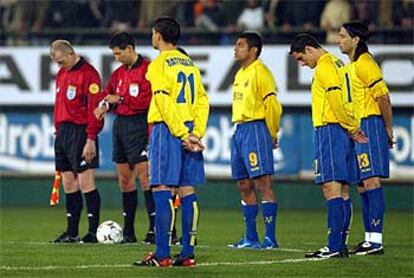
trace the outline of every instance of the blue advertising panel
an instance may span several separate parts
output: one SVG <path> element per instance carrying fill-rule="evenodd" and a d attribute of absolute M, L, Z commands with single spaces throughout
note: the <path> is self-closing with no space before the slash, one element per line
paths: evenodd
<path fill-rule="evenodd" d="M 27 111 L 29 112 L 12 112 L 0 113 L 0 170 L 17 173 L 28 174 L 51 174 L 54 170 L 54 131 L 52 114 L 47 112 Z M 276 175 L 294 177 L 311 176 L 313 171 L 313 148 L 312 141 L 313 131 L 310 114 L 305 112 L 287 112 L 283 115 L 279 140 L 279 148 L 274 151 Z M 233 133 L 230 111 L 222 109 L 213 109 L 209 119 L 207 131 L 203 140 L 206 146 L 204 154 L 206 165 L 207 177 L 230 178 L 230 161 L 231 137 Z M 394 114 L 394 134 L 397 143 L 391 153 L 391 169 L 392 177 L 396 179 L 403 178 L 413 178 L 414 168 L 414 138 L 413 134 L 414 126 L 414 116 L 410 113 Z M 99 137 L 101 166 L 98 172 L 115 174 L 115 167 L 111 160 L 112 154 L 112 142 L 111 133 L 113 116 L 105 118 L 105 126 Z"/>

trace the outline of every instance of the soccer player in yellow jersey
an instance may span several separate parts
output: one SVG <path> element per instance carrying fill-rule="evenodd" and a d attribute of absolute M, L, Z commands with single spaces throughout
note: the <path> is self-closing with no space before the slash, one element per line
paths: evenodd
<path fill-rule="evenodd" d="M 300 34 L 295 37 L 291 44 L 290 54 L 301 64 L 315 70 L 311 88 L 312 94 L 312 119 L 314 128 L 315 170 L 315 182 L 322 185 L 322 191 L 327 202 L 328 212 L 327 222 L 328 230 L 328 245 L 314 252 L 306 254 L 306 257 L 327 258 L 348 256 L 343 242 L 345 221 L 344 214 L 344 197 L 343 186 L 355 182 L 356 161 L 352 138 L 356 141 L 365 142 L 367 139 L 360 130 L 358 120 L 345 108 L 344 93 L 346 84 L 343 62 L 339 59 L 322 48 L 318 41 L 308 34 Z"/>
<path fill-rule="evenodd" d="M 235 131 L 232 139 L 231 156 L 232 177 L 236 179 L 240 193 L 245 225 L 245 235 L 240 242 L 229 245 L 229 247 L 240 248 L 257 248 L 270 249 L 278 247 L 275 232 L 276 226 L 277 206 L 276 197 L 272 190 L 272 182 L 271 178 L 274 173 L 273 149 L 276 148 L 280 123 L 282 108 L 277 99 L 277 89 L 272 73 L 258 58 L 262 49 L 262 40 L 260 35 L 254 32 L 245 32 L 239 36 L 235 48 L 235 59 L 240 62 L 241 66 L 234 79 L 233 90 L 232 121 L 235 125 Z M 258 209 L 256 189 L 261 193 L 261 206 L 265 229 L 264 241 L 260 244 L 256 227 Z"/>
<path fill-rule="evenodd" d="M 384 207 L 384 199 L 380 179 L 389 177 L 389 148 L 393 147 L 392 111 L 388 88 L 384 81 L 380 68 L 369 52 L 366 42 L 370 38 L 367 26 L 358 22 L 350 22 L 343 25 L 340 31 L 339 48 L 350 57 L 349 71 L 353 96 L 359 100 L 355 106 L 355 113 L 361 121 L 361 128 L 369 139 L 367 144 L 356 144 L 356 153 L 358 157 L 360 175 L 362 182 L 358 188 L 361 197 L 363 218 L 365 229 L 365 240 L 359 243 L 351 253 L 359 255 L 382 255 L 384 252 L 382 244 L 382 238 Z"/>
<path fill-rule="evenodd" d="M 180 26 L 176 20 L 168 17 L 161 17 L 156 20 L 152 27 L 152 43 L 155 49 L 160 51 L 159 56 L 150 64 L 146 78 L 150 81 L 153 94 L 148 115 L 148 123 L 153 125 L 150 137 L 149 150 L 150 172 L 150 185 L 153 191 L 156 213 L 155 223 L 156 237 L 156 253 L 149 253 L 144 259 L 133 264 L 140 266 L 153 266 L 157 267 L 180 266 L 195 267 L 194 246 L 198 223 L 198 204 L 194 187 L 204 182 L 205 178 L 202 151 L 204 147 L 200 141 L 206 131 L 209 109 L 208 98 L 201 80 L 201 75 L 199 70 L 188 56 L 178 51 L 176 46 L 180 35 Z M 171 233 L 175 217 L 171 191 L 172 187 L 179 187 L 182 215 L 182 248 L 180 253 L 176 256 L 173 262 L 170 257 L 170 251 Z"/>

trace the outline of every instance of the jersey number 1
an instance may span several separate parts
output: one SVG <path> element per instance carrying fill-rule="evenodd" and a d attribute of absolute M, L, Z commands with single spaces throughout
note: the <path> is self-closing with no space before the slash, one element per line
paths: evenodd
<path fill-rule="evenodd" d="M 177 99 L 177 103 L 186 103 L 185 93 L 185 89 L 187 81 L 188 80 L 190 86 L 191 98 L 191 104 L 195 103 L 194 102 L 194 96 L 195 92 L 194 85 L 194 76 L 192 72 L 188 77 L 187 77 L 185 73 L 181 71 L 181 72 L 178 73 L 177 80 L 178 83 L 182 83 L 182 86 L 179 95 Z"/>

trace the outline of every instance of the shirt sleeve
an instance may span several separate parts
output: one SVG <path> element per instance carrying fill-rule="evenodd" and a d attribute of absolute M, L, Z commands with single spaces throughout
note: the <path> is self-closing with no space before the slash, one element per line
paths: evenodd
<path fill-rule="evenodd" d="M 114 94 L 115 93 L 115 89 L 116 73 L 118 72 L 114 71 L 110 76 L 110 78 L 104 90 L 103 91 L 103 95 L 104 97 L 110 94 Z"/>
<path fill-rule="evenodd" d="M 272 139 L 277 139 L 278 132 L 280 128 L 281 117 L 282 111 L 282 107 L 277 98 L 277 89 L 275 81 L 273 76 L 270 71 L 267 69 L 257 73 L 257 83 L 259 94 L 262 98 L 265 108 L 265 119 L 266 125 L 270 133 Z"/>
<path fill-rule="evenodd" d="M 57 115 L 59 103 L 59 96 L 56 91 L 56 90 L 58 87 L 59 80 L 60 78 L 60 74 L 61 70 L 60 69 L 56 75 L 55 84 L 55 101 L 53 117 L 54 122 L 55 134 L 57 134 L 59 126 L 58 122 L 57 121 Z"/>
<path fill-rule="evenodd" d="M 163 121 L 168 127 L 172 135 L 183 140 L 189 136 L 189 129 L 185 126 L 184 122 L 181 118 L 176 108 L 176 101 L 171 97 L 172 90 L 172 86 L 173 82 L 169 81 L 168 78 L 164 72 L 163 66 L 155 61 L 150 64 L 148 71 L 147 77 L 151 84 L 151 88 L 153 93 L 153 97 L 152 98 Z"/>
<path fill-rule="evenodd" d="M 198 88 L 196 92 L 197 96 L 196 97 L 196 101 L 193 107 L 194 121 L 194 128 L 192 133 L 196 136 L 200 138 L 204 136 L 206 131 L 210 107 L 209 106 L 208 96 L 205 90 L 204 86 L 201 81 L 201 76 L 198 71 L 198 78 L 199 82 L 198 84 Z"/>
<path fill-rule="evenodd" d="M 97 120 L 93 112 L 96 107 L 98 107 L 100 101 L 104 98 L 105 94 L 102 90 L 101 85 L 101 81 L 98 73 L 94 70 L 90 70 L 85 78 L 84 87 L 84 91 L 86 92 L 87 96 L 88 121 L 87 130 L 87 135 L 88 139 L 95 140 L 98 133 L 102 130 L 103 126 L 103 120 Z"/>
<path fill-rule="evenodd" d="M 355 133 L 359 128 L 359 124 L 356 118 L 349 114 L 345 108 L 345 105 L 343 99 L 342 83 L 338 72 L 334 65 L 327 65 L 322 68 L 316 69 L 316 77 L 320 82 L 324 90 L 331 109 L 338 121 L 341 126 L 351 133 Z"/>
<path fill-rule="evenodd" d="M 361 80 L 370 90 L 374 99 L 376 99 L 384 95 L 388 95 L 389 91 L 387 86 L 383 79 L 382 73 L 380 67 L 373 61 L 360 60 L 362 61 L 358 61 L 358 64 L 356 68 L 356 74 Z"/>

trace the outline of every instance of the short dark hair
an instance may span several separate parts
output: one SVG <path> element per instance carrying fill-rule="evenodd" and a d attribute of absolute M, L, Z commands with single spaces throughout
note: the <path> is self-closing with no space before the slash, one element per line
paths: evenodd
<path fill-rule="evenodd" d="M 249 48 L 249 51 L 252 47 L 256 47 L 258 49 L 257 53 L 257 57 L 259 57 L 261 53 L 263 45 L 263 41 L 261 36 L 259 33 L 255 32 L 247 31 L 249 32 L 245 32 L 239 35 L 239 38 L 243 38 L 246 39 L 247 44 Z"/>
<path fill-rule="evenodd" d="M 160 33 L 164 41 L 171 44 L 176 45 L 180 37 L 180 24 L 174 19 L 170 17 L 166 16 L 163 16 L 159 18 L 153 23 L 152 27 L 155 31 Z"/>
<path fill-rule="evenodd" d="M 358 37 L 360 38 L 358 45 L 357 45 L 353 59 L 355 61 L 357 61 L 360 56 L 364 53 L 369 52 L 368 47 L 366 43 L 369 39 L 369 35 L 370 36 L 368 27 L 363 23 L 361 22 L 355 21 L 353 22 L 349 22 L 342 25 L 343 27 L 348 33 L 351 37 L 351 38 Z"/>
<path fill-rule="evenodd" d="M 317 39 L 310 35 L 305 33 L 302 33 L 295 36 L 290 45 L 290 50 L 289 54 L 290 54 L 294 53 L 292 52 L 305 53 L 305 48 L 306 46 L 310 46 L 316 48 L 321 48 L 321 46 Z"/>
<path fill-rule="evenodd" d="M 135 40 L 131 34 L 124 32 L 120 32 L 122 33 L 118 33 L 113 36 L 110 41 L 109 46 L 112 49 L 116 47 L 117 47 L 123 50 L 127 48 L 128 45 L 131 45 L 134 50 L 135 48 Z"/>

